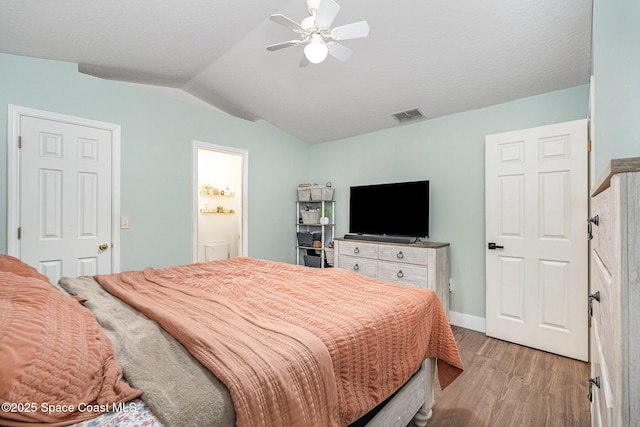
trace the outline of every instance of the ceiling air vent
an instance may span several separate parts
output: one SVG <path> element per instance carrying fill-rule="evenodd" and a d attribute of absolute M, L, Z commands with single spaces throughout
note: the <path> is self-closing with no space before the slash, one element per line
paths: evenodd
<path fill-rule="evenodd" d="M 416 108 L 394 113 L 393 116 L 401 123 L 406 123 L 404 122 L 419 120 L 426 117 Z"/>

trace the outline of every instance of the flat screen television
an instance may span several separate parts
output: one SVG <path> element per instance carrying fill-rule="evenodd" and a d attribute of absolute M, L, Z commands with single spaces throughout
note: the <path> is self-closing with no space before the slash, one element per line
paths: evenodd
<path fill-rule="evenodd" d="M 373 236 L 372 240 L 376 240 L 375 236 L 395 236 L 409 238 L 414 241 L 418 238 L 429 236 L 429 180 L 419 181 L 357 186 L 350 187 L 349 226 L 349 233 L 353 235 Z"/>

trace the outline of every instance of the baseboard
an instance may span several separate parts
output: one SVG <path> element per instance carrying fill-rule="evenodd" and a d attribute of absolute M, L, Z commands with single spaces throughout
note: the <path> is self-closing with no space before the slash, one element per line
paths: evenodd
<path fill-rule="evenodd" d="M 462 327 L 484 333 L 486 332 L 486 322 L 485 318 L 483 318 L 466 314 L 452 311 L 450 311 L 450 324 L 456 326 Z"/>

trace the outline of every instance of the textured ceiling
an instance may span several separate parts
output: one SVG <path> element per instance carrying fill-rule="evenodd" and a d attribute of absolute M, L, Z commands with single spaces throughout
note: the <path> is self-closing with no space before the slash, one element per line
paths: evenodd
<path fill-rule="evenodd" d="M 284 131 L 310 143 L 330 141 L 399 125 L 391 114 L 418 107 L 428 119 L 587 83 L 591 72 L 591 0 L 542 1 L 538 0 L 410 0 L 392 3 L 375 0 L 335 0 L 342 6 L 333 27 L 367 19 L 371 30 L 368 38 L 343 41 L 354 53 L 346 63 L 330 57 L 321 64 L 299 68 L 302 45 L 269 53 L 265 46 L 297 38 L 289 29 L 269 21 L 270 14 L 281 13 L 299 22 L 308 15 L 303 0 L 224 1 L 202 0 L 109 0 L 0 0 L 0 52 L 79 63 L 79 71 L 108 79 L 178 88 L 221 110 L 248 120 L 265 120 Z"/>

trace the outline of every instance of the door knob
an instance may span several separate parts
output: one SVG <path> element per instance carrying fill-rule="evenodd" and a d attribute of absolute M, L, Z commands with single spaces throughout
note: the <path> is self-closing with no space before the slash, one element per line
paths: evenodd
<path fill-rule="evenodd" d="M 499 249 L 503 249 L 504 247 L 505 246 L 500 246 L 493 242 L 489 242 L 488 245 L 488 249 L 492 250 Z"/>
<path fill-rule="evenodd" d="M 108 249 L 108 245 L 107 243 L 103 243 L 99 245 L 99 250 L 105 251 L 104 250 Z"/>

